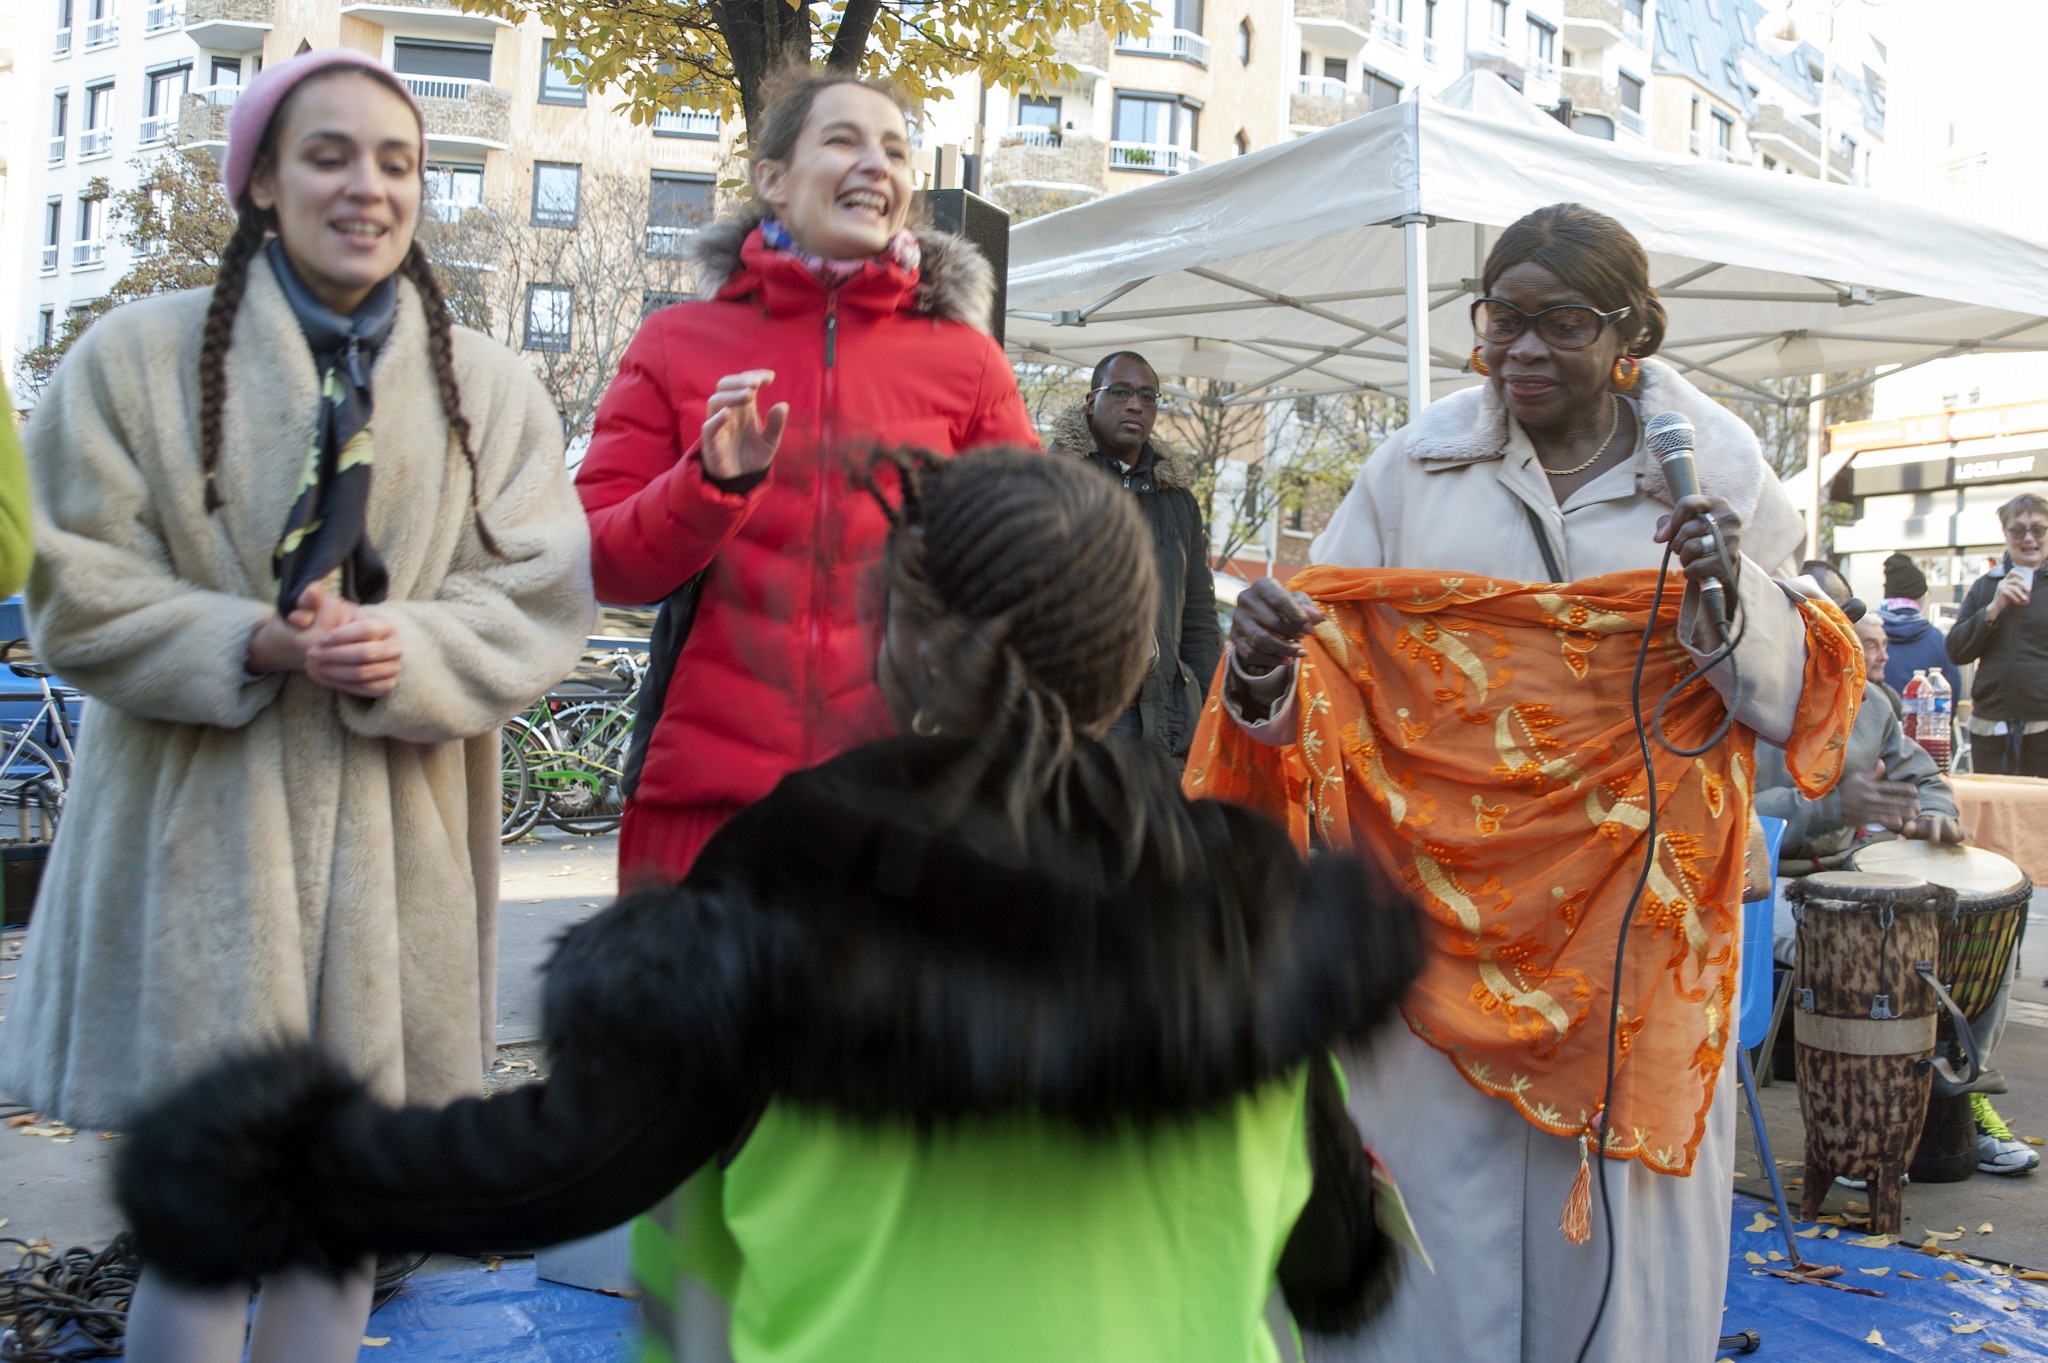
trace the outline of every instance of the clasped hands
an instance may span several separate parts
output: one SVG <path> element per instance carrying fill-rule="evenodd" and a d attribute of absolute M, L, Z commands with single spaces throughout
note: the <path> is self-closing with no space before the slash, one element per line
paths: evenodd
<path fill-rule="evenodd" d="M 398 685 L 402 654 L 395 623 L 388 618 L 363 614 L 360 606 L 316 583 L 305 589 L 290 615 L 269 615 L 251 636 L 245 666 L 254 675 L 299 671 L 316 684 L 347 694 L 373 699 L 389 695 Z"/>

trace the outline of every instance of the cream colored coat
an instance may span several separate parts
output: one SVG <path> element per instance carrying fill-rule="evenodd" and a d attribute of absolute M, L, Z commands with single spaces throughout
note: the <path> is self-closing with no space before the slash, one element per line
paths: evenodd
<path fill-rule="evenodd" d="M 274 610 L 273 550 L 293 496 L 315 403 L 315 366 L 275 276 L 260 257 L 252 267 L 230 347 L 219 484 L 226 505 L 209 516 L 197 462 L 197 358 L 209 290 L 130 303 L 97 323 L 64 362 L 26 433 L 38 507 L 28 621 L 42 660 L 91 698 L 69 800 L 37 906 L 9 1019 L 0 1031 L 0 1091 L 81 1126 L 118 1124 L 142 1099 L 231 1047 L 309 1033 L 389 1100 L 436 1103 L 476 1091 L 492 1046 L 500 805 L 498 727 L 575 665 L 593 615 L 585 522 L 563 469 L 561 423 L 540 385 L 509 351 L 472 332 L 454 334 L 455 369 L 478 460 L 482 513 L 503 557 L 485 551 L 473 527 L 469 470 L 443 419 L 418 295 L 403 281 L 396 325 L 373 370 L 376 453 L 370 532 L 391 573 L 390 599 L 363 612 L 395 621 L 404 656 L 397 690 L 377 701 L 340 695 L 297 675 L 251 678 L 243 668 L 251 632 Z"/>
<path fill-rule="evenodd" d="M 1715 1357 L 1727 1271 L 1735 1108 L 1733 1060 L 1724 1069 L 1691 1176 L 1681 1179 L 1649 1172 L 1635 1162 L 1609 1162 L 1606 1173 L 1619 1243 L 1611 1251 L 1596 1194 L 1591 1243 L 1570 1246 L 1557 1224 L 1580 1163 L 1577 1143 L 1537 1131 L 1507 1104 L 1472 1087 L 1439 1052 L 1404 1030 L 1345 1064 L 1360 1133 L 1399 1180 L 1436 1273 L 1411 1262 L 1388 1311 L 1355 1340 L 1309 1342 L 1310 1363 L 1409 1363 L 1423 1359 L 1572 1363 L 1593 1318 L 1611 1253 L 1617 1265 L 1614 1294 L 1589 1357 L 1595 1363 L 1707 1363 Z M 1526 435 L 1511 419 L 1488 385 L 1445 398 L 1375 452 L 1311 552 L 1315 563 L 1346 567 L 1446 568 L 1530 581 L 1550 578 L 1524 506 L 1538 512 L 1566 580 L 1656 566 L 1663 550 L 1651 538 L 1671 499 L 1660 470 L 1645 450 L 1557 503 Z M 1680 410 L 1698 429 L 1697 460 L 1703 490 L 1726 497 L 1743 521 L 1738 617 L 1746 617 L 1738 717 L 1766 736 L 1782 737 L 1791 726 L 1806 654 L 1798 614 L 1769 576 L 1795 567 L 1801 525 L 1745 424 L 1690 386 L 1662 361 L 1649 360 L 1636 398 L 1642 418 Z M 1280 713 L 1247 729 L 1268 742 L 1292 741 L 1292 689 Z M 1727 696 L 1725 671 L 1709 676 Z"/>

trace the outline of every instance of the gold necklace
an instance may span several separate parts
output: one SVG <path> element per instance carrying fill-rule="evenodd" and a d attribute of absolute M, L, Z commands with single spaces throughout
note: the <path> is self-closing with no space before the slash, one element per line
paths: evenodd
<path fill-rule="evenodd" d="M 1584 471 L 1604 457 L 1618 429 L 1621 406 L 1619 400 L 1610 393 L 1611 415 L 1610 428 L 1600 445 L 1596 449 L 1595 454 L 1580 464 L 1568 469 L 1551 469 L 1538 458 L 1539 467 L 1551 477 L 1570 476 Z"/>

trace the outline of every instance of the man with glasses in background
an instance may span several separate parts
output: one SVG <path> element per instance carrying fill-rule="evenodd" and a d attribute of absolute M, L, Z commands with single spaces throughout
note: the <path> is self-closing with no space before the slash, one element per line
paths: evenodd
<path fill-rule="evenodd" d="M 1968 726 L 1975 772 L 2048 778 L 2048 594 L 2035 601 L 2035 578 L 2048 552 L 2048 498 L 2024 492 L 1997 508 L 2007 547 L 2003 561 L 1971 586 L 1946 641 L 1948 657 L 1957 664 L 1978 663 L 1971 690 L 1972 710 Z"/>
<path fill-rule="evenodd" d="M 1160 597 L 1153 662 L 1140 691 L 1110 733 L 1142 739 L 1184 760 L 1222 651 L 1205 520 L 1189 486 L 1188 470 L 1176 451 L 1152 438 L 1161 399 L 1158 376 L 1144 358 L 1133 352 L 1116 352 L 1104 357 L 1094 368 L 1087 398 L 1055 419 L 1048 444 L 1054 452 L 1081 458 L 1119 480 L 1132 493 L 1152 532 L 1158 555 Z"/>

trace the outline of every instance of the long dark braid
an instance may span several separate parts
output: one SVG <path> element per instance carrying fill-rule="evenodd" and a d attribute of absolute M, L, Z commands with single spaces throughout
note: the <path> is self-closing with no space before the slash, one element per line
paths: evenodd
<path fill-rule="evenodd" d="M 455 373 L 452 343 L 453 321 L 444 294 L 420 244 L 416 238 L 400 267 L 400 273 L 414 284 L 421 296 L 427 324 L 429 350 L 445 418 L 460 447 L 470 470 L 470 501 L 479 539 L 488 552 L 503 557 L 484 519 L 481 502 L 481 478 L 469 421 L 462 409 L 459 388 Z"/>
<path fill-rule="evenodd" d="M 890 588 L 918 593 L 937 611 L 963 619 L 1006 622 L 992 725 L 981 747 L 1006 781 L 1005 801 L 1015 819 L 1059 781 L 1074 750 L 1075 731 L 1100 727 L 1127 708 L 1144 673 L 1157 613 L 1157 565 L 1141 516 L 1117 483 L 1084 464 L 1021 450 L 989 450 L 948 462 L 915 451 L 878 453 L 874 467 L 894 467 L 900 486 L 894 506 L 870 470 L 869 483 L 894 525 L 889 552 Z"/>
<path fill-rule="evenodd" d="M 225 362 L 239 305 L 245 290 L 250 264 L 264 243 L 266 229 L 258 211 L 245 199 L 239 212 L 236 228 L 223 249 L 222 259 L 204 325 L 199 364 L 200 409 L 199 414 L 200 453 L 206 510 L 211 515 L 224 503 L 216 484 L 226 386 Z"/>

